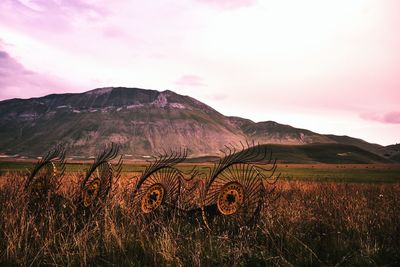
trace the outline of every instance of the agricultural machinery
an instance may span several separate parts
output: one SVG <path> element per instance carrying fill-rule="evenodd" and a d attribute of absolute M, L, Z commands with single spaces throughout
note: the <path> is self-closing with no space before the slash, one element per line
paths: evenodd
<path fill-rule="evenodd" d="M 276 174 L 277 165 L 270 152 L 264 146 L 252 143 L 241 144 L 239 149 L 233 146 L 226 146 L 223 157 L 211 165 L 200 165 L 184 171 L 189 165 L 185 163 L 188 153 L 186 149 L 175 152 L 161 153 L 152 159 L 139 176 L 131 178 L 133 186 L 127 189 L 132 200 L 129 204 L 133 214 L 140 214 L 145 217 L 157 215 L 164 210 L 177 211 L 189 214 L 200 214 L 206 228 L 212 230 L 222 224 L 235 226 L 240 225 L 251 225 L 257 221 L 265 205 L 269 203 L 276 187 L 276 183 L 280 176 Z M 121 175 L 122 167 L 122 157 L 114 164 L 110 162 L 118 156 L 119 147 L 113 144 L 105 148 L 95 159 L 93 163 L 79 182 L 74 198 L 70 204 L 74 206 L 74 216 L 85 222 L 92 216 L 102 213 L 108 200 L 115 195 L 115 187 Z M 65 170 L 65 149 L 61 146 L 57 146 L 38 162 L 26 180 L 24 189 L 29 198 L 28 207 L 31 212 L 39 214 L 55 197 Z"/>

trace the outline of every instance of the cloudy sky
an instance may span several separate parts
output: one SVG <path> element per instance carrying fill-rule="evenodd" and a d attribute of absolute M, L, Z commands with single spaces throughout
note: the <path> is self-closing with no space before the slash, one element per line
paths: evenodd
<path fill-rule="evenodd" d="M 0 100 L 17 97 L 22 98 L 45 95 L 50 93 L 81 92 L 100 87 L 123 86 L 162 90 L 169 89 L 178 93 L 192 96 L 208 104 L 224 114 L 245 117 L 257 121 L 271 120 L 319 132 L 353 136 L 384 145 L 400 142 L 400 0 L 224 0 L 147 1 L 125 0 L 0 0 Z"/>

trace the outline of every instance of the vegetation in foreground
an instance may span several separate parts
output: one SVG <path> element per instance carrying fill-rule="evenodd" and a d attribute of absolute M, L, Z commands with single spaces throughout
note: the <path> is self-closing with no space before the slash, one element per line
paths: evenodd
<path fill-rule="evenodd" d="M 71 173 L 65 177 L 59 193 L 65 203 L 56 207 L 48 206 L 44 217 L 40 218 L 28 212 L 20 187 L 23 179 L 21 175 L 6 173 L 0 177 L 0 263 L 5 266 L 16 265 L 50 265 L 73 266 L 79 265 L 112 266 L 128 266 L 161 265 L 180 266 L 250 265 L 301 266 L 379 266 L 384 265 L 397 267 L 400 263 L 400 222 L 399 218 L 400 204 L 400 183 L 386 184 L 350 184 L 342 183 L 283 181 L 279 183 L 280 198 L 272 203 L 266 203 L 266 208 L 258 224 L 251 228 L 242 226 L 228 232 L 210 232 L 203 227 L 200 214 L 187 214 L 165 210 L 149 216 L 134 214 L 130 208 L 129 173 L 124 174 L 120 181 L 115 195 L 105 206 L 105 214 L 98 214 L 82 226 L 81 222 L 73 214 L 74 206 L 69 206 L 78 176 Z"/>

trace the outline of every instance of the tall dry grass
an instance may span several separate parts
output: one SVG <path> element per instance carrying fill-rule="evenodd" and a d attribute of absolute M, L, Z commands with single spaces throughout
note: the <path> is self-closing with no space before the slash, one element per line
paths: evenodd
<path fill-rule="evenodd" d="M 41 217 L 27 209 L 26 199 L 21 191 L 22 174 L 7 174 L 0 176 L 0 263 L 5 266 L 47 266 L 214 266 L 218 265 L 287 266 L 400 266 L 400 184 L 362 184 L 283 182 L 279 183 L 280 198 L 273 203 L 266 203 L 266 208 L 258 224 L 251 228 L 242 226 L 231 232 L 209 232 L 203 226 L 200 214 L 188 214 L 161 209 L 157 214 L 145 217 L 132 211 L 130 191 L 128 185 L 130 175 L 126 174 L 121 180 L 114 197 L 105 206 L 105 211 L 83 221 L 74 215 L 73 198 L 78 177 L 72 174 L 65 178 L 56 201 L 49 201 Z"/>

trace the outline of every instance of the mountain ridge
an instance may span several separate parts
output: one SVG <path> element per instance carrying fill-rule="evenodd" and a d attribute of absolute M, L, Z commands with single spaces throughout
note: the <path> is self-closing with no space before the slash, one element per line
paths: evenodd
<path fill-rule="evenodd" d="M 271 121 L 256 122 L 241 117 L 225 116 L 213 108 L 189 96 L 181 95 L 169 90 L 160 91 L 136 88 L 114 87 L 105 87 L 79 93 L 53 94 L 41 97 L 26 99 L 12 99 L 0 101 L 0 152 L 10 154 L 20 154 L 39 155 L 54 144 L 61 142 L 69 144 L 73 153 L 90 156 L 110 141 L 120 143 L 124 153 L 134 155 L 139 157 L 149 155 L 160 149 L 176 149 L 182 147 L 187 147 L 192 156 L 203 156 L 216 155 L 225 144 L 249 140 L 253 140 L 262 144 L 279 144 L 294 145 L 318 143 L 344 144 L 356 146 L 379 155 L 384 155 L 385 147 L 369 143 L 357 138 L 332 135 L 322 135 L 305 129 L 301 129 Z"/>

